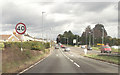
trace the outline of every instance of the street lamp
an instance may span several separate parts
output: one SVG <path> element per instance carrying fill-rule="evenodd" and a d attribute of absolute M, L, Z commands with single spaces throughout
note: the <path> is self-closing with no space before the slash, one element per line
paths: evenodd
<path fill-rule="evenodd" d="M 42 38 L 44 37 L 43 35 L 44 27 L 44 22 L 43 21 L 44 17 L 44 13 L 46 12 L 42 12 L 42 28 L 43 26 L 42 33 Z M 43 39 L 43 40 L 44 40 L 45 39 Z"/>
<path fill-rule="evenodd" d="M 87 44 L 87 30 L 86 32 L 86 46 Z"/>
<path fill-rule="evenodd" d="M 67 47 L 68 45 L 68 37 L 67 39 Z"/>
<path fill-rule="evenodd" d="M 91 38 L 90 35 L 91 37 L 91 32 L 89 32 L 89 48 L 90 46 Z"/>
<path fill-rule="evenodd" d="M 93 30 L 93 48 L 94 46 L 94 28 Z"/>
<path fill-rule="evenodd" d="M 104 27 L 102 27 L 102 46 L 104 43 Z"/>
<path fill-rule="evenodd" d="M 79 36 L 76 36 L 76 40 L 77 40 L 76 44 L 78 47 Z"/>

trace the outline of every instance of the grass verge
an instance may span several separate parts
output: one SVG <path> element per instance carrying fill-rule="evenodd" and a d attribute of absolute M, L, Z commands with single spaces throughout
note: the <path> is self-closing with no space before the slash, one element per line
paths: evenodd
<path fill-rule="evenodd" d="M 19 41 L 17 44 L 17 42 L 15 43 L 5 43 L 5 50 L 2 51 L 2 73 L 17 73 L 21 71 L 30 66 L 36 62 L 37 62 L 48 55 L 50 53 L 50 49 L 47 47 L 49 47 L 48 45 L 50 44 L 42 44 L 38 42 L 27 42 L 27 43 L 25 42 L 22 44 L 26 45 L 22 48 L 25 50 L 21 51 L 19 47 Z M 31 47 L 31 46 L 35 46 L 34 49 L 34 51 Z M 40 47 L 37 46 L 40 45 Z"/>
<path fill-rule="evenodd" d="M 101 56 L 93 54 L 88 54 L 90 55 L 85 55 L 85 57 L 88 57 L 94 59 L 103 61 L 111 63 L 118 64 L 120 65 L 119 59 L 118 58 L 120 57 L 114 56 L 103 56 L 99 55 Z"/>
<path fill-rule="evenodd" d="M 120 53 L 120 49 L 117 49 L 111 48 L 112 52 L 115 53 Z M 94 50 L 100 51 L 100 47 L 92 47 L 93 51 Z"/>
<path fill-rule="evenodd" d="M 27 57 L 28 58 L 22 59 L 24 60 L 12 61 L 3 63 L 3 67 L 2 70 L 3 68 L 3 73 L 17 73 L 32 65 L 37 62 L 44 58 L 49 54 L 49 50 L 47 49 L 46 48 L 45 53 L 39 51 L 34 52 L 35 54 L 35 56 L 33 56 L 27 55 L 27 54 L 26 52 Z M 31 53 L 33 53 L 32 51 Z M 37 52 L 37 54 L 35 53 Z"/>
<path fill-rule="evenodd" d="M 100 47 L 92 47 L 93 51 L 94 50 L 100 51 Z"/>

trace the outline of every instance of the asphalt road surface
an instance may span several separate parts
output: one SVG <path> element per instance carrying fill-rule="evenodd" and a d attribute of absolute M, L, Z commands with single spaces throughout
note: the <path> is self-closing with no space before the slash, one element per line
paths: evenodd
<path fill-rule="evenodd" d="M 103 62 L 96 60 L 84 57 L 83 57 L 72 52 L 65 52 L 61 49 L 56 49 L 54 50 L 53 50 L 49 56 L 39 63 L 33 67 L 24 72 L 25 73 L 118 73 L 118 66 L 116 65 L 111 64 L 104 62 Z"/>

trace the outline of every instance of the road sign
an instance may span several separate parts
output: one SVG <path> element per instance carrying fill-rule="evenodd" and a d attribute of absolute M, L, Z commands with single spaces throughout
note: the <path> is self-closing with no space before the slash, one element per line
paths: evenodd
<path fill-rule="evenodd" d="M 76 39 L 73 39 L 73 43 L 76 43 Z"/>
<path fill-rule="evenodd" d="M 24 34 L 26 31 L 26 25 L 23 23 L 18 23 L 15 28 L 16 32 L 19 34 Z"/>
<path fill-rule="evenodd" d="M 97 43 L 97 45 L 105 45 L 103 44 Z"/>

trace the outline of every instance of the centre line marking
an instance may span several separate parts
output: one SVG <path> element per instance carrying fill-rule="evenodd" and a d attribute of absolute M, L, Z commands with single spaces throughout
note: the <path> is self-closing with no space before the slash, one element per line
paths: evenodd
<path fill-rule="evenodd" d="M 70 59 L 71 62 L 74 62 L 72 61 L 74 60 Z"/>
<path fill-rule="evenodd" d="M 58 56 L 58 54 L 55 55 Z"/>
<path fill-rule="evenodd" d="M 67 56 L 60 50 L 63 55 L 72 62 L 78 67 L 80 67 L 80 65 L 79 65 Z M 73 54 L 73 56 L 74 56 L 74 55 Z"/>
<path fill-rule="evenodd" d="M 74 62 L 74 64 L 78 67 L 80 67 L 78 64 Z"/>

